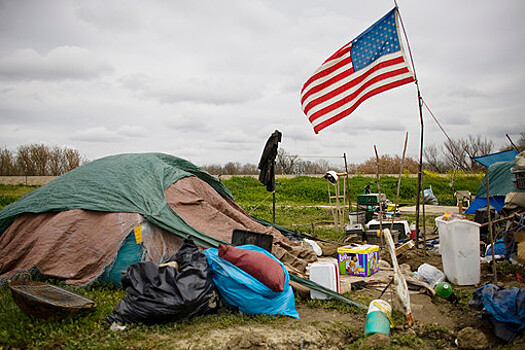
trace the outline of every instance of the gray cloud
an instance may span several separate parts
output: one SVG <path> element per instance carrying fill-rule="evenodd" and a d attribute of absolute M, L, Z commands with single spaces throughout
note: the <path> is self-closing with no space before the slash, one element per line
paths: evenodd
<path fill-rule="evenodd" d="M 61 46 L 54 49 L 43 55 L 30 48 L 17 50 L 10 55 L 0 59 L 0 76 L 8 79 L 19 80 L 17 79 L 30 80 L 52 80 L 75 79 L 89 79 L 113 71 L 112 66 L 107 62 L 96 57 L 88 49 L 71 46 Z"/>
<path fill-rule="evenodd" d="M 91 159 L 119 152 L 168 152 L 201 164 L 233 161 L 256 162 L 267 138 L 276 128 L 283 132 L 283 147 L 292 154 L 336 157 L 346 152 L 350 163 L 370 158 L 375 144 L 381 153 L 399 152 L 406 132 L 410 134 L 408 154 L 418 154 L 419 118 L 415 85 L 407 85 L 368 99 L 353 114 L 316 135 L 300 108 L 300 88 L 312 72 L 336 50 L 359 34 L 391 8 L 391 3 L 361 2 L 357 8 L 354 1 L 334 0 L 329 5 L 311 0 L 150 1 L 146 2 L 112 1 L 48 0 L 0 1 L 0 126 L 0 139 L 10 148 L 33 141 L 73 145 Z M 451 137 L 480 133 L 493 137 L 497 148 L 506 134 L 523 128 L 523 87 L 525 81 L 520 54 L 525 43 L 521 25 L 525 4 L 522 0 L 507 0 L 504 5 L 488 0 L 407 1 L 399 5 L 409 37 L 423 97 Z M 425 111 L 425 142 L 439 144 L 446 140 Z"/>

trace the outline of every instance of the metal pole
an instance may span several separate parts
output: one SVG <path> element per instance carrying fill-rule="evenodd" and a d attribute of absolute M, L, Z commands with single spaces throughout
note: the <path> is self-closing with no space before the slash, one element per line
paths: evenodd
<path fill-rule="evenodd" d="M 276 204 L 275 195 L 275 161 L 272 161 L 272 166 L 271 164 L 272 169 L 271 174 L 272 172 L 272 182 L 273 194 L 272 192 L 273 200 L 273 213 L 272 217 L 273 221 L 273 224 L 275 224 L 275 202 Z"/>

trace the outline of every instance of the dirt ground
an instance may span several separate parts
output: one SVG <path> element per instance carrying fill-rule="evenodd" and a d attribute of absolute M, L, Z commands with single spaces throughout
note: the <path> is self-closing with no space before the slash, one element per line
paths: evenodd
<path fill-rule="evenodd" d="M 308 306 L 306 302 L 299 302 L 297 307 L 301 320 L 287 318 L 275 326 L 266 324 L 235 327 L 210 331 L 204 335 L 200 334 L 189 338 L 181 339 L 174 345 L 178 348 L 197 349 L 347 349 L 361 349 L 374 348 L 374 343 L 363 337 L 366 315 L 366 311 L 356 314 L 333 309 L 326 309 Z M 457 349 L 456 340 L 459 332 L 467 327 L 471 327 L 482 332 L 481 337 L 486 339 L 486 347 L 480 347 L 485 340 L 471 337 L 469 348 L 525 349 L 525 335 L 517 339 L 511 344 L 506 344 L 494 336 L 491 326 L 478 318 L 479 312 L 471 310 L 463 303 L 454 303 L 436 296 L 432 297 L 424 292 L 411 291 L 411 302 L 414 324 L 409 328 L 398 310 L 395 328 L 391 329 L 390 344 L 393 348 L 444 349 Z M 426 254 L 421 250 L 413 249 L 399 258 L 399 264 L 406 263 L 411 264 L 411 270 L 415 271 L 419 265 L 425 262 L 442 269 L 440 255 Z M 351 297 L 356 300 L 371 300 L 379 297 L 381 290 L 366 288 L 351 292 Z M 500 276 L 499 284 L 505 286 L 520 286 L 515 276 Z M 490 270 L 486 265 L 482 265 L 482 280 L 478 286 L 491 282 Z M 391 301 L 395 311 L 400 309 L 388 290 L 383 296 L 384 300 Z M 456 291 L 473 291 L 477 286 L 463 287 L 454 287 Z M 378 348 L 388 348 L 390 345 L 383 345 Z"/>

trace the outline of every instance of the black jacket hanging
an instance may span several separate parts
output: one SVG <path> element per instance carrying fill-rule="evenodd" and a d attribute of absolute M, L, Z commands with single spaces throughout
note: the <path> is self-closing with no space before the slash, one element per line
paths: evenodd
<path fill-rule="evenodd" d="M 282 137 L 282 133 L 276 129 L 267 141 L 262 154 L 258 166 L 259 171 L 260 169 L 259 177 L 259 181 L 265 185 L 266 185 L 268 191 L 274 191 L 275 187 L 274 181 L 275 171 L 275 160 L 277 155 L 278 143 L 281 142 Z"/>

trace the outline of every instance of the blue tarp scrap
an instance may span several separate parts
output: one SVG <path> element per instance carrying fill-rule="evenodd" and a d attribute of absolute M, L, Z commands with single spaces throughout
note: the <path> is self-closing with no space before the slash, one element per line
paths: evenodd
<path fill-rule="evenodd" d="M 494 326 L 494 332 L 496 336 L 508 342 L 510 342 L 521 332 L 525 329 L 525 288 L 521 288 L 514 287 L 504 288 L 500 286 L 492 284 L 488 284 L 475 290 L 472 298 L 469 302 L 470 307 L 479 311 L 483 310 L 487 313 L 485 318 Z"/>
<path fill-rule="evenodd" d="M 486 197 L 480 198 L 482 197 L 479 197 L 474 199 L 474 200 L 469 207 L 465 212 L 467 214 L 475 214 L 477 210 L 481 208 L 485 208 L 487 204 L 487 200 Z M 505 204 L 505 196 L 494 196 L 496 197 L 491 197 L 489 198 L 490 204 L 498 213 L 501 213 L 501 210 Z"/>
<path fill-rule="evenodd" d="M 486 167 L 488 167 L 494 163 L 496 162 L 509 161 L 514 161 L 516 156 L 518 153 L 516 150 L 512 149 L 511 150 L 503 151 L 486 155 L 471 158 L 475 161 Z"/>

